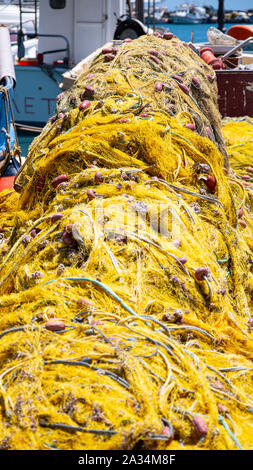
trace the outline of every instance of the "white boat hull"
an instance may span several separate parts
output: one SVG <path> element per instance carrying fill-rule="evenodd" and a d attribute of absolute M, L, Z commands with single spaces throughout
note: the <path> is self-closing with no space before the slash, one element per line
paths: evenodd
<path fill-rule="evenodd" d="M 172 16 L 170 17 L 173 23 L 178 24 L 201 24 L 205 22 L 205 19 L 199 18 L 201 19 L 195 18 L 188 18 L 185 16 Z"/>

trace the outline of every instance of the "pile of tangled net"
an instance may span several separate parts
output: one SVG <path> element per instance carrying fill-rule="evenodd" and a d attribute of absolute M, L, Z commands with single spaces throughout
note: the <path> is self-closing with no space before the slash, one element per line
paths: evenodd
<path fill-rule="evenodd" d="M 252 148 L 253 122 L 227 123 L 223 129 L 232 166 L 229 168 L 217 105 L 217 90 L 213 72 L 190 47 L 175 38 L 167 39 L 149 35 L 101 52 L 71 90 L 60 95 L 57 113 L 31 145 L 25 162 L 15 181 L 15 191 L 1 193 L 0 198 L 0 292 L 0 449 L 253 449 L 253 365 L 252 360 L 253 238 L 251 177 L 243 167 L 248 159 L 244 149 Z"/>

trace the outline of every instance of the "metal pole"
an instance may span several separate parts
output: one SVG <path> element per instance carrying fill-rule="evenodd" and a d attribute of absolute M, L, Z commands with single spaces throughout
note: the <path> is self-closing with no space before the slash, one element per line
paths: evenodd
<path fill-rule="evenodd" d="M 19 0 L 19 12 L 20 22 L 20 26 L 19 28 L 21 32 L 22 30 L 22 0 Z"/>
<path fill-rule="evenodd" d="M 147 25 L 148 31 L 149 33 L 149 29 L 150 17 L 150 0 L 148 0 L 148 5 L 147 20 Z"/>
<path fill-rule="evenodd" d="M 127 5 L 130 19 L 132 19 L 132 12 L 131 1 L 129 0 L 127 0 Z"/>
<path fill-rule="evenodd" d="M 153 0 L 153 29 L 155 32 L 155 0 Z"/>
<path fill-rule="evenodd" d="M 140 20 L 143 24 L 144 22 L 144 0 L 136 0 L 135 5 L 136 5 L 135 10 L 136 8 L 136 18 Z"/>
<path fill-rule="evenodd" d="M 19 29 L 17 33 L 17 39 L 18 49 L 17 53 L 18 55 L 18 59 L 21 59 L 25 54 L 25 50 L 23 38 L 22 23 L 22 0 L 19 0 L 19 7 L 20 21 L 20 25 Z"/>
<path fill-rule="evenodd" d="M 224 0 L 219 0 L 218 13 L 218 29 L 223 32 L 225 31 L 224 24 L 225 17 L 224 6 Z"/>
<path fill-rule="evenodd" d="M 35 10 L 35 36 L 37 36 L 38 30 L 38 25 L 37 23 L 38 19 L 37 15 L 38 9 L 37 0 L 35 0 L 35 6 L 34 4 Z"/>

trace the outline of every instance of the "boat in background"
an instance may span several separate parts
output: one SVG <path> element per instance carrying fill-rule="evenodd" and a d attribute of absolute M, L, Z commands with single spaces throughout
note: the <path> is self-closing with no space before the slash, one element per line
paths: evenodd
<path fill-rule="evenodd" d="M 250 16 L 244 11 L 236 11 L 238 12 L 233 11 L 225 14 L 225 22 L 228 23 L 249 23 L 250 21 Z"/>
<path fill-rule="evenodd" d="M 248 23 L 249 21 L 249 17 L 247 13 L 243 11 L 240 11 L 235 17 L 234 19 L 233 17 L 233 22 L 244 23 Z"/>
<path fill-rule="evenodd" d="M 172 22 L 172 23 L 181 24 L 199 24 L 204 23 L 207 21 L 207 17 L 205 8 L 198 7 L 191 5 L 187 4 L 183 4 L 178 7 L 177 7 L 175 11 L 170 13 L 170 18 Z"/>

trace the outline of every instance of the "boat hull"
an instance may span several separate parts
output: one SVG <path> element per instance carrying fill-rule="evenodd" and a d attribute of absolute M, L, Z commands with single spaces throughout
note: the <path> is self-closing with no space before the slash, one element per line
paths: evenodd
<path fill-rule="evenodd" d="M 216 72 L 218 89 L 218 99 L 219 109 L 222 117 L 237 117 L 246 116 L 253 117 L 253 71 L 225 70 Z"/>
<path fill-rule="evenodd" d="M 179 24 L 201 24 L 205 22 L 207 21 L 204 19 L 198 19 L 176 16 L 171 16 L 172 23 Z"/>
<path fill-rule="evenodd" d="M 62 81 L 62 73 L 66 72 L 68 69 L 50 67 L 22 66 L 17 65 L 15 68 L 16 78 L 16 85 L 13 96 L 13 106 L 15 121 L 19 123 L 31 124 L 40 126 L 45 124 L 49 117 L 53 115 L 55 111 L 55 104 L 56 98 L 60 91 L 59 85 Z"/>

